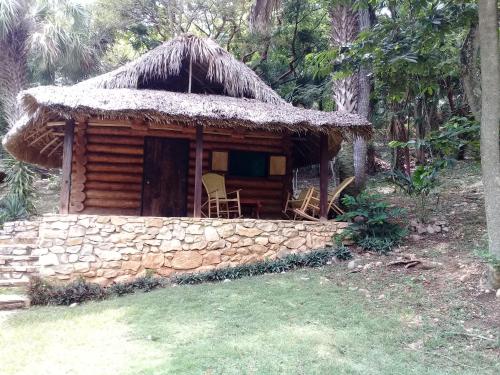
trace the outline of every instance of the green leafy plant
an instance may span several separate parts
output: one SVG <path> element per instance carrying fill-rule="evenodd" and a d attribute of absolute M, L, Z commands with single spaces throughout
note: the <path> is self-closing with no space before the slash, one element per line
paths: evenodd
<path fill-rule="evenodd" d="M 349 248 L 346 246 L 342 244 L 340 244 L 336 249 L 334 252 L 335 256 L 338 260 L 347 260 L 352 259 L 352 254 Z"/>
<path fill-rule="evenodd" d="M 0 222 L 2 225 L 5 221 L 25 219 L 35 213 L 34 201 L 35 191 L 33 186 L 35 174 L 28 164 L 21 162 L 10 157 L 5 157 L 3 160 L 6 169 L 8 192 L 0 202 Z"/>
<path fill-rule="evenodd" d="M 363 192 L 356 197 L 347 195 L 342 199 L 342 203 L 347 207 L 348 211 L 344 214 L 339 216 L 336 220 L 347 221 L 352 223 L 341 235 L 337 236 L 337 241 L 341 241 L 345 239 L 350 239 L 365 250 L 370 250 L 385 254 L 391 250 L 395 246 L 399 244 L 408 233 L 407 229 L 401 226 L 397 221 L 405 212 L 402 208 L 391 208 L 387 203 L 383 201 L 380 195 Z"/>
<path fill-rule="evenodd" d="M 345 249 L 338 249 L 334 250 L 327 249 L 301 254 L 291 254 L 281 259 L 264 261 L 235 267 L 216 269 L 207 272 L 178 275 L 171 278 L 160 277 L 149 273 L 144 276 L 128 282 L 116 283 L 106 288 L 94 283 L 89 283 L 82 279 L 77 280 L 65 285 L 56 285 L 38 277 L 32 279 L 27 291 L 33 305 L 68 305 L 93 300 L 102 300 L 114 296 L 121 296 L 139 291 L 146 292 L 169 285 L 170 283 L 183 284 L 197 284 L 205 282 L 216 282 L 269 273 L 280 273 L 304 267 L 321 267 L 331 261 L 335 256 L 339 259 L 350 259 L 350 252 Z"/>

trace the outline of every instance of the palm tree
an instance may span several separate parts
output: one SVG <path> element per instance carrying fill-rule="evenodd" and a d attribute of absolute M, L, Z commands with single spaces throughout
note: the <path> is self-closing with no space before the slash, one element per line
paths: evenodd
<path fill-rule="evenodd" d="M 90 15 L 82 6 L 75 2 L 67 0 L 0 0 L 0 102 L 3 106 L 3 111 L 9 127 L 18 119 L 18 111 L 16 107 L 16 96 L 28 83 L 29 74 L 37 81 L 43 83 L 53 83 L 59 77 L 72 81 L 87 75 L 98 65 L 99 49 L 94 44 L 90 30 Z"/>
<path fill-rule="evenodd" d="M 82 6 L 72 1 L 64 0 L 0 0 L 0 114 L 4 116 L 1 122 L 0 134 L 2 134 L 18 120 L 19 112 L 16 99 L 19 92 L 27 86 L 29 76 L 41 83 L 54 83 L 58 77 L 71 81 L 86 75 L 98 65 L 99 48 L 93 46 L 89 15 Z M 33 212 L 32 197 L 33 197 L 32 176 L 29 167 L 19 162 L 14 162 L 6 156 L 8 193 L 1 203 L 3 216 L 7 208 L 14 202 L 16 207 L 22 207 L 25 213 Z"/>
<path fill-rule="evenodd" d="M 330 9 L 332 40 L 333 48 L 340 50 L 349 47 L 356 39 L 360 30 L 364 30 L 370 27 L 370 17 L 368 8 L 354 9 L 355 0 L 336 0 Z M 371 85 L 368 79 L 368 72 L 366 67 L 362 67 L 359 72 L 346 77 L 339 78 L 332 81 L 332 92 L 337 110 L 360 114 L 369 118 L 369 98 Z M 250 17 L 250 24 L 255 29 L 265 31 L 270 22 L 272 15 L 280 6 L 281 0 L 255 0 Z M 366 162 L 367 148 L 366 141 L 362 138 L 356 138 L 354 142 L 353 156 L 354 166 L 354 172 L 356 179 L 356 190 L 360 191 L 364 187 L 366 172 Z"/>

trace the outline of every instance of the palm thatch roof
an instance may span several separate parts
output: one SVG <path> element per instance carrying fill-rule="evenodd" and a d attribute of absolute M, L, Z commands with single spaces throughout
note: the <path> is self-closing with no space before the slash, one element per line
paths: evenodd
<path fill-rule="evenodd" d="M 44 86 L 22 91 L 17 99 L 24 115 L 6 135 L 3 140 L 4 147 L 18 159 L 47 167 L 60 167 L 62 157 L 62 132 L 52 125 L 67 119 L 84 117 L 130 121 L 137 119 L 161 127 L 174 123 L 184 126 L 195 126 L 200 124 L 206 127 L 264 129 L 277 132 L 288 131 L 293 133 L 326 134 L 344 138 L 355 136 L 370 137 L 372 128 L 367 120 L 357 115 L 338 112 L 326 112 L 297 108 L 285 102 L 252 71 L 212 41 L 191 36 L 184 36 L 172 40 L 119 69 L 69 87 Z M 187 93 L 190 79 L 191 75 L 191 93 Z"/>
<path fill-rule="evenodd" d="M 170 91 L 186 92 L 189 85 L 189 66 L 191 61 L 192 80 L 191 85 L 191 93 L 198 93 L 215 94 L 236 97 L 243 97 L 276 104 L 285 103 L 282 98 L 259 78 L 256 73 L 217 44 L 213 40 L 186 34 L 166 42 L 135 60 L 117 69 L 110 72 L 85 81 L 76 86 L 83 88 L 101 88 L 114 89 L 118 88 L 141 89 L 160 89 Z"/>

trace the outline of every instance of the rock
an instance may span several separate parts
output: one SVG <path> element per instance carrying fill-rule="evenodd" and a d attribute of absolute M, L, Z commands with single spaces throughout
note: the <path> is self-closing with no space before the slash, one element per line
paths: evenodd
<path fill-rule="evenodd" d="M 266 237 L 258 237 L 254 239 L 255 243 L 259 245 L 263 245 L 263 246 L 268 244 L 269 243 L 269 239 Z"/>
<path fill-rule="evenodd" d="M 204 255 L 203 260 L 203 264 L 206 265 L 212 265 L 219 264 L 221 261 L 221 253 L 218 251 L 211 251 Z"/>
<path fill-rule="evenodd" d="M 58 274 L 69 275 L 73 273 L 74 269 L 74 268 L 72 264 L 62 264 L 58 265 L 53 268 L 56 273 Z"/>
<path fill-rule="evenodd" d="M 256 227 L 261 230 L 265 232 L 273 232 L 277 230 L 278 228 L 277 224 L 269 222 L 260 222 L 262 223 L 257 223 Z"/>
<path fill-rule="evenodd" d="M 205 227 L 205 238 L 208 242 L 212 242 L 217 241 L 220 239 L 219 234 L 215 228 L 213 227 Z"/>
<path fill-rule="evenodd" d="M 95 249 L 95 254 L 102 260 L 106 261 L 119 260 L 122 258 L 122 254 L 118 251 L 109 250 L 105 250 Z"/>
<path fill-rule="evenodd" d="M 180 241 L 181 240 L 175 239 L 171 240 L 163 240 L 160 246 L 160 250 L 164 252 L 175 251 L 180 250 L 182 249 L 182 245 Z"/>
<path fill-rule="evenodd" d="M 273 244 L 281 244 L 286 238 L 284 236 L 276 235 L 271 235 L 269 238 L 269 242 Z"/>
<path fill-rule="evenodd" d="M 436 233 L 435 232 L 434 226 L 432 225 L 428 225 L 426 229 L 427 233 L 432 234 Z"/>
<path fill-rule="evenodd" d="M 125 218 L 121 217 L 114 216 L 110 218 L 111 222 L 112 225 L 119 226 L 123 225 L 127 223 L 127 220 Z"/>
<path fill-rule="evenodd" d="M 420 241 L 423 237 L 417 234 L 412 234 L 411 236 L 410 234 L 410 239 L 413 241 Z"/>
<path fill-rule="evenodd" d="M 161 218 L 149 218 L 145 220 L 145 226 L 148 227 L 156 227 L 161 228 L 163 225 L 163 219 Z"/>
<path fill-rule="evenodd" d="M 347 266 L 347 268 L 351 270 L 355 268 L 356 268 L 356 262 L 355 260 L 351 260 L 351 262 L 350 260 Z"/>
<path fill-rule="evenodd" d="M 143 254 L 142 259 L 142 264 L 145 268 L 152 269 L 156 269 L 161 267 L 164 263 L 164 255 L 161 253 L 146 253 L 148 254 Z"/>
<path fill-rule="evenodd" d="M 291 254 L 290 250 L 282 249 L 283 250 L 279 250 L 276 255 L 277 258 L 280 259 L 284 258 L 290 254 Z"/>
<path fill-rule="evenodd" d="M 268 248 L 262 245 L 255 244 L 250 246 L 249 247 L 250 252 L 261 254 L 263 254 L 267 252 L 268 250 Z"/>
<path fill-rule="evenodd" d="M 50 253 L 48 253 L 48 254 L 40 256 L 38 262 L 41 266 L 48 266 L 55 265 L 59 265 L 59 260 L 56 254 Z"/>
<path fill-rule="evenodd" d="M 141 262 L 139 261 L 124 261 L 122 264 L 122 268 L 125 270 L 131 270 L 136 272 L 140 269 L 141 265 Z"/>
<path fill-rule="evenodd" d="M 202 265 L 203 257 L 198 252 L 194 251 L 179 251 L 174 254 L 172 261 L 172 267 L 175 269 L 193 269 L 198 267 Z"/>
<path fill-rule="evenodd" d="M 190 250 L 201 250 L 205 249 L 208 245 L 207 241 L 203 241 L 205 240 L 201 241 L 195 242 L 194 243 L 190 245 Z"/>
<path fill-rule="evenodd" d="M 84 236 L 86 232 L 86 228 L 82 226 L 78 225 L 74 225 L 70 227 L 68 231 L 68 237 L 80 237 Z"/>
<path fill-rule="evenodd" d="M 213 250 L 222 249 L 225 247 L 226 241 L 222 239 L 217 241 L 210 243 L 207 250 Z"/>
<path fill-rule="evenodd" d="M 261 234 L 262 232 L 263 231 L 258 228 L 248 228 L 239 224 L 237 224 L 236 227 L 236 234 L 243 236 L 250 237 L 255 237 Z"/>
<path fill-rule="evenodd" d="M 496 298 L 499 299 L 500 299 L 500 289 L 498 289 L 496 293 Z"/>
<path fill-rule="evenodd" d="M 306 243 L 306 239 L 302 237 L 295 237 L 287 240 L 284 243 L 285 246 L 290 249 L 294 249 L 298 248 Z"/>
<path fill-rule="evenodd" d="M 227 238 L 233 236 L 235 232 L 235 229 L 233 224 L 226 224 L 217 228 L 218 234 L 219 234 L 221 238 Z"/>
<path fill-rule="evenodd" d="M 187 234 L 196 235 L 200 235 L 204 233 L 204 229 L 201 225 L 197 224 L 191 224 L 186 228 L 186 232 Z"/>
<path fill-rule="evenodd" d="M 90 270 L 90 266 L 88 262 L 78 262 L 73 264 L 75 273 L 76 272 L 78 272 L 82 273 L 87 272 Z"/>
<path fill-rule="evenodd" d="M 416 228 L 416 230 L 419 235 L 424 234 L 428 231 L 427 230 L 425 226 L 421 224 L 419 224 Z"/>
<path fill-rule="evenodd" d="M 186 233 L 185 229 L 179 226 L 175 226 L 173 230 L 172 229 L 172 234 L 173 238 L 174 238 L 181 241 L 185 239 Z"/>

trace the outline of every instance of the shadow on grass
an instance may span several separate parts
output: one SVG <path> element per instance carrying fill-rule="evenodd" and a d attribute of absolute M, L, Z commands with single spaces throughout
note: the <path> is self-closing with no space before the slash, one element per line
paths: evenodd
<path fill-rule="evenodd" d="M 390 313 L 384 313 L 369 305 L 359 293 L 337 287 L 322 276 L 321 270 L 309 270 L 280 275 L 269 275 L 216 284 L 177 287 L 69 308 L 39 308 L 18 315 L 8 321 L 10 329 L 20 331 L 9 338 L 19 343 L 20 339 L 29 335 L 31 339 L 41 341 L 49 335 L 49 341 L 35 346 L 41 361 L 58 361 L 62 367 L 76 374 L 90 373 L 73 357 L 86 354 L 93 363 L 93 374 L 108 373 L 125 374 L 300 374 L 448 374 L 453 372 L 426 365 L 427 358 L 423 352 L 406 350 L 407 344 L 417 339 L 423 332 L 404 330 L 397 307 Z M 56 353 L 47 347 L 55 345 L 53 336 L 62 337 L 61 352 Z M 29 364 L 19 367 L 13 362 L 10 369 L 29 368 Z M 24 360 L 33 360 L 32 347 L 30 356 Z M 38 374 L 33 366 L 31 374 Z"/>

